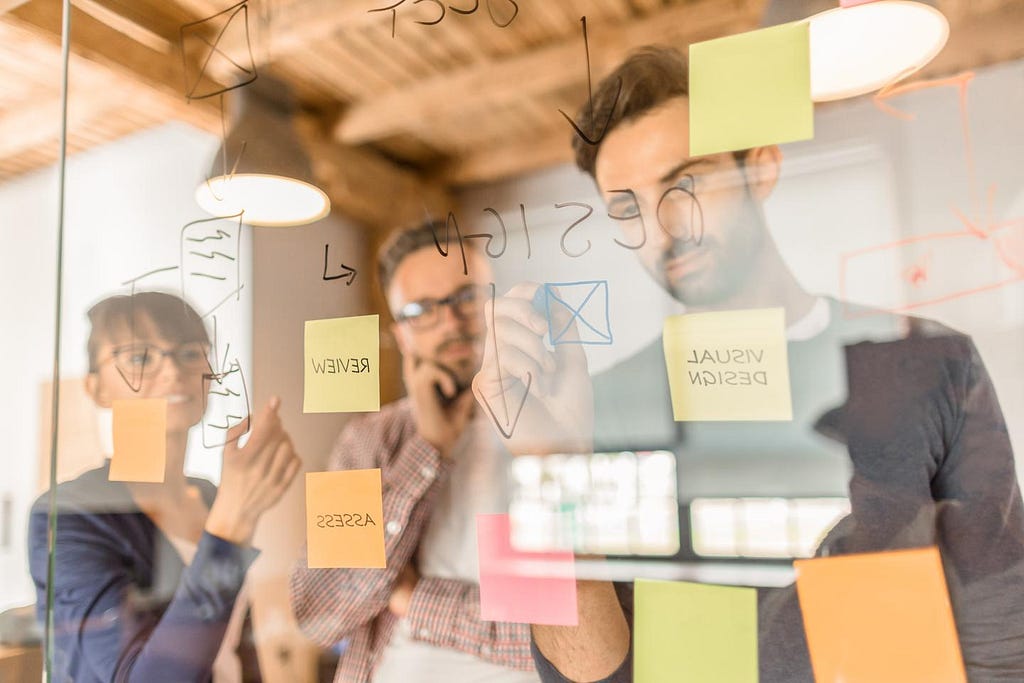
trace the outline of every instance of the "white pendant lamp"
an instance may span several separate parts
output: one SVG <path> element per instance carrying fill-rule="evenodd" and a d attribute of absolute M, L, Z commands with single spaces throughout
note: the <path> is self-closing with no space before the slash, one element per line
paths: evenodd
<path fill-rule="evenodd" d="M 943 14 L 929 5 L 909 0 L 877 0 L 849 7 L 831 9 L 808 17 L 810 31 L 811 93 L 813 101 L 822 102 L 852 97 L 874 91 L 904 78 L 921 69 L 939 53 L 948 39 L 949 25 Z"/>
<path fill-rule="evenodd" d="M 314 184 L 310 162 L 292 125 L 293 105 L 289 88 L 282 82 L 262 75 L 252 83 L 233 91 L 233 121 L 223 146 L 214 159 L 208 179 L 200 183 L 195 194 L 197 203 L 208 213 L 218 216 L 236 215 L 244 211 L 242 219 L 248 225 L 274 227 L 297 226 L 314 222 L 328 215 L 330 208 L 329 196 Z"/>

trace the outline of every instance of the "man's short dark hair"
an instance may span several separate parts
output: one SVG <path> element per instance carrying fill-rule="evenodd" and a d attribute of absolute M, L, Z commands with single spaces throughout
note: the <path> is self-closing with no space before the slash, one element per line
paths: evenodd
<path fill-rule="evenodd" d="M 450 255 L 457 258 L 460 253 L 454 223 L 450 229 L 450 235 L 447 234 L 448 228 L 444 220 L 430 219 L 414 227 L 395 230 L 385 241 L 378 251 L 378 275 L 382 293 L 386 294 L 398 267 L 404 259 L 414 252 L 427 247 L 437 249 L 439 244 L 449 243 L 451 246 Z M 464 248 L 471 248 L 470 244 L 466 243 Z"/>
<path fill-rule="evenodd" d="M 584 131 L 590 131 L 592 126 L 600 128 L 608 120 L 606 135 L 620 124 L 640 117 L 671 99 L 689 96 L 688 65 L 685 55 L 676 48 L 652 45 L 640 48 L 632 53 L 612 72 L 599 83 L 593 95 L 593 112 L 589 102 L 582 106 L 576 117 L 576 124 Z M 601 144 L 592 145 L 574 133 L 573 145 L 577 167 L 595 178 L 596 159 Z M 741 164 L 746 151 L 734 152 L 734 155 Z"/>

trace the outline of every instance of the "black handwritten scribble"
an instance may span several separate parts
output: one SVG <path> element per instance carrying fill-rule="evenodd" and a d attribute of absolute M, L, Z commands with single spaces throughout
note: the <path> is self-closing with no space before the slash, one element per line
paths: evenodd
<path fill-rule="evenodd" d="M 226 9 L 205 18 L 182 25 L 180 29 L 181 50 L 183 61 L 186 99 L 190 101 L 204 99 L 220 95 L 253 82 L 258 77 L 252 52 L 248 23 L 248 1 L 244 0 Z M 220 43 L 228 32 L 244 37 L 245 50 L 239 54 L 227 54 Z M 208 75 L 211 63 L 214 59 L 223 65 L 223 72 L 228 74 L 231 85 L 223 86 Z M 197 68 L 188 56 L 194 51 L 189 48 L 190 44 L 204 51 L 204 56 Z M 215 29 L 216 36 L 211 40 L 206 36 Z"/>
<path fill-rule="evenodd" d="M 227 153 L 227 119 L 223 94 L 221 94 L 219 103 L 221 131 L 221 140 L 218 154 L 221 158 L 221 176 L 226 182 L 230 182 L 234 177 L 247 149 L 247 140 L 241 140 L 237 153 L 229 172 Z M 211 182 L 211 177 L 207 174 L 205 181 L 207 189 L 217 202 L 222 202 L 225 198 L 219 195 Z"/>
<path fill-rule="evenodd" d="M 421 25 L 433 26 L 438 24 L 445 19 L 448 10 L 460 15 L 470 15 L 476 12 L 480 6 L 480 0 L 473 0 L 473 6 L 469 8 L 460 7 L 450 4 L 446 6 L 441 0 L 413 0 L 412 4 L 416 5 L 424 2 L 431 3 L 439 12 L 431 20 L 418 19 L 414 22 Z M 519 14 L 519 4 L 514 0 L 505 0 L 512 8 L 511 16 L 506 21 L 501 21 L 495 13 L 492 0 L 486 0 L 488 14 L 493 24 L 500 28 L 507 28 Z M 408 0 L 400 0 L 389 6 L 367 10 L 371 13 L 391 11 L 391 38 L 396 36 L 397 9 Z"/>
<path fill-rule="evenodd" d="M 329 249 L 329 244 L 325 244 L 323 273 L 322 278 L 325 281 L 331 281 L 344 278 L 347 278 L 346 286 L 351 286 L 357 274 L 357 270 L 342 263 L 340 264 L 343 272 L 336 274 L 328 275 Z"/>
<path fill-rule="evenodd" d="M 208 253 L 205 253 L 193 250 L 188 253 L 204 258 L 212 260 L 219 257 L 232 261 L 236 259 L 229 255 L 219 251 L 212 251 Z"/>
<path fill-rule="evenodd" d="M 189 222 L 181 230 L 179 243 L 180 247 L 181 274 L 180 283 L 182 298 L 191 300 L 200 307 L 207 307 L 204 318 L 233 296 L 238 300 L 242 285 L 240 281 L 241 267 L 239 256 L 243 211 L 228 216 L 207 218 Z M 228 228 L 225 221 L 231 221 L 232 225 Z"/>
<path fill-rule="evenodd" d="M 223 238 L 230 238 L 231 234 L 222 230 L 217 229 L 215 234 L 200 238 L 186 238 L 187 241 L 199 243 L 205 242 L 209 240 L 219 240 Z"/>
<path fill-rule="evenodd" d="M 586 244 L 586 248 L 579 252 L 575 253 L 570 252 L 566 246 L 566 238 L 571 230 L 581 223 L 587 220 L 593 214 L 593 207 L 587 203 L 579 202 L 568 202 L 564 203 L 557 203 L 554 205 L 556 209 L 560 209 L 572 206 L 583 208 L 587 211 L 569 226 L 563 233 L 560 240 L 560 246 L 563 253 L 573 258 L 577 258 L 582 256 L 590 250 L 592 245 L 591 241 L 587 239 Z"/>
<path fill-rule="evenodd" d="M 593 100 L 592 74 L 586 17 L 582 15 L 581 19 L 586 57 L 588 92 L 589 103 L 588 114 L 591 132 L 589 134 L 583 131 L 567 113 L 560 109 L 558 111 L 569 123 L 580 138 L 589 145 L 598 145 L 605 136 L 623 87 L 622 78 L 617 79 L 617 88 L 615 96 L 604 123 L 599 132 L 597 131 L 594 119 L 595 114 Z"/>
<path fill-rule="evenodd" d="M 241 291 L 244 287 L 244 283 L 237 288 L 229 293 L 200 316 L 203 320 L 210 316 L 232 297 L 236 297 L 236 301 L 240 296 Z"/>
<path fill-rule="evenodd" d="M 431 229 L 435 245 L 438 251 L 443 257 L 447 257 L 450 252 L 450 231 L 454 228 L 460 251 L 463 265 L 463 271 L 464 275 L 468 275 L 468 265 L 465 252 L 463 237 L 459 228 L 457 220 L 453 212 L 449 210 L 445 223 L 445 247 L 442 248 L 436 232 L 434 221 L 430 221 Z"/>
<path fill-rule="evenodd" d="M 632 189 L 615 189 L 608 192 L 611 194 L 616 194 L 620 193 L 629 195 L 632 200 L 635 213 L 630 215 L 619 216 L 608 212 L 608 217 L 613 220 L 620 221 L 639 220 L 641 229 L 642 236 L 640 244 L 636 245 L 629 245 L 613 237 L 614 242 L 620 246 L 628 249 L 635 250 L 642 248 L 646 244 L 647 238 L 647 234 L 646 227 L 642 213 L 639 209 L 639 205 L 635 193 Z"/>
<path fill-rule="evenodd" d="M 501 232 L 502 240 L 501 242 L 502 246 L 499 252 L 492 253 L 491 249 L 491 245 L 495 237 L 492 233 L 477 233 L 465 235 L 465 239 L 481 238 L 485 238 L 487 241 L 485 245 L 485 251 L 490 258 L 498 258 L 503 255 L 508 245 L 508 239 L 507 230 L 504 221 L 499 213 L 492 208 L 488 207 L 483 210 L 497 219 Z"/>
<path fill-rule="evenodd" d="M 704 232 L 704 222 L 702 208 L 696 194 L 696 182 L 694 176 L 687 173 L 680 182 L 668 188 L 662 195 L 656 208 L 656 214 L 659 226 L 669 237 L 684 242 L 692 242 L 699 246 L 703 242 Z M 688 230 L 689 234 L 681 236 L 675 234 L 666 227 L 661 215 L 663 206 L 673 193 L 680 193 L 689 211 Z"/>
<path fill-rule="evenodd" d="M 203 448 L 217 448 L 236 440 L 251 430 L 251 413 L 247 388 L 244 373 L 237 358 L 231 362 L 230 366 L 221 366 L 220 370 L 202 374 L 202 378 L 204 390 L 208 388 L 209 404 L 201 422 Z M 235 438 L 227 438 L 227 432 L 238 425 L 245 423 L 245 430 Z"/>
<path fill-rule="evenodd" d="M 495 367 L 498 377 L 499 390 L 501 395 L 504 418 L 504 423 L 499 419 L 486 397 L 480 394 L 477 394 L 498 430 L 505 439 L 511 439 L 520 418 L 532 385 L 532 373 L 526 372 L 525 390 L 513 417 L 510 412 L 507 397 L 504 388 L 504 379 L 502 374 L 495 321 L 496 285 L 490 282 L 491 312 L 490 331 L 494 346 L 495 360 Z"/>

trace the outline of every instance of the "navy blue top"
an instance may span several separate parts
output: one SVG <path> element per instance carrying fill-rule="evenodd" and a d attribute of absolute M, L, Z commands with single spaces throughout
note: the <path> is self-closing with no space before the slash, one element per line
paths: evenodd
<path fill-rule="evenodd" d="M 208 681 L 246 572 L 258 554 L 203 531 L 193 561 L 187 567 L 169 541 L 137 506 L 124 483 L 108 481 L 109 463 L 57 487 L 58 506 L 55 560 L 54 615 L 54 681 L 74 681 L 78 683 L 143 681 L 147 683 Z M 47 571 L 48 493 L 34 504 L 30 518 L 29 545 L 30 568 L 37 592 L 37 615 L 45 621 Z M 216 489 L 209 481 L 190 478 L 189 483 L 198 487 L 208 505 L 212 503 Z"/>

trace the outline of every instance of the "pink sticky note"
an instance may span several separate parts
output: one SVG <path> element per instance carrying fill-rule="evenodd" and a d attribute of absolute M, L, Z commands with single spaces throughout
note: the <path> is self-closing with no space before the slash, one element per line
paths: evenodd
<path fill-rule="evenodd" d="M 847 8 L 869 3 L 877 1 L 878 0 L 840 0 L 840 7 Z"/>
<path fill-rule="evenodd" d="M 481 620 L 575 626 L 578 622 L 576 585 L 573 552 L 524 552 L 513 549 L 510 542 L 510 522 L 507 514 L 477 515 L 478 551 L 479 555 Z"/>

